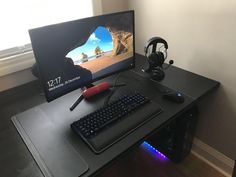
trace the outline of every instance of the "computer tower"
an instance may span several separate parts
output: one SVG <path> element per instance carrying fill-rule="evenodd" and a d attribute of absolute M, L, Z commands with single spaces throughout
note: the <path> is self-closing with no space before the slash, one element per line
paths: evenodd
<path fill-rule="evenodd" d="M 198 110 L 196 106 L 194 106 L 173 120 L 148 139 L 147 142 L 150 144 L 162 153 L 172 161 L 177 163 L 181 161 L 190 153 L 194 136 L 198 115 Z"/>

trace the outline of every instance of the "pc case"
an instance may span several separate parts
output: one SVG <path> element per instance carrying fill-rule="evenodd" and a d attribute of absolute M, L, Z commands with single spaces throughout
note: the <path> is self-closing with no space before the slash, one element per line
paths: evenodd
<path fill-rule="evenodd" d="M 198 117 L 198 110 L 196 106 L 194 106 L 173 120 L 165 126 L 159 131 L 147 140 L 147 142 L 157 149 L 172 161 L 177 163 L 181 161 L 190 153 L 194 136 L 196 126 Z"/>

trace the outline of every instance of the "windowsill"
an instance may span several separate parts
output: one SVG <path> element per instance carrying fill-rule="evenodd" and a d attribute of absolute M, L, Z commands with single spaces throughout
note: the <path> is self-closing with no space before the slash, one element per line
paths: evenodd
<path fill-rule="evenodd" d="M 15 55 L 1 59 L 0 60 L 0 77 L 4 76 L 20 71 L 30 68 L 35 63 L 34 54 L 33 56 L 33 51 L 31 51 L 21 54 Z"/>

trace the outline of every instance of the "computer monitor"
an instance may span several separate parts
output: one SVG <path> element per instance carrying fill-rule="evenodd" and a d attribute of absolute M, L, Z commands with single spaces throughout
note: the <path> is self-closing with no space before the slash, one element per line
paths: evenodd
<path fill-rule="evenodd" d="M 90 84 L 93 82 L 115 73 L 117 73 L 134 67 L 134 11 L 127 11 L 116 13 L 86 18 L 42 27 L 29 30 L 32 46 L 39 71 L 41 81 L 44 88 L 45 94 L 47 101 L 50 101 L 71 91 Z"/>

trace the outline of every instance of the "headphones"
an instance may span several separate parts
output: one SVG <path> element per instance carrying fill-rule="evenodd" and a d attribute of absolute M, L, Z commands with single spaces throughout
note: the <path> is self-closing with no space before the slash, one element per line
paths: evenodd
<path fill-rule="evenodd" d="M 154 37 L 150 39 L 149 39 L 144 48 L 145 56 L 147 57 L 149 64 L 149 68 L 144 72 L 150 72 L 151 74 L 151 78 L 155 80 L 160 81 L 164 79 L 165 75 L 163 68 L 163 66 L 162 66 L 164 62 L 167 57 L 167 55 L 168 43 L 163 39 L 159 37 Z M 163 44 L 164 48 L 164 51 L 160 51 L 161 46 L 157 52 L 157 44 L 160 44 L 158 43 Z M 149 55 L 148 52 L 150 50 L 148 50 L 151 45 L 152 47 L 152 51 Z M 173 64 L 173 60 L 169 63 L 172 64 Z"/>

